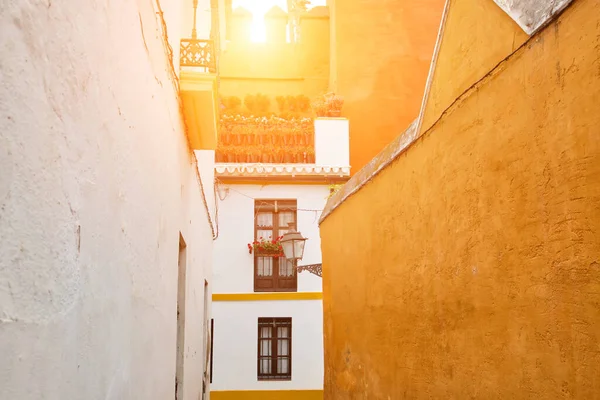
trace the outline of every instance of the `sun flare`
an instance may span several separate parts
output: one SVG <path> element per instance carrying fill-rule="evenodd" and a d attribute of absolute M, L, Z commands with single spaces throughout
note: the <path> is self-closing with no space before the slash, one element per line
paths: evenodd
<path fill-rule="evenodd" d="M 253 15 L 253 20 L 251 26 L 251 41 L 253 42 L 262 43 L 266 42 L 266 29 L 263 18 L 264 14 L 260 15 L 262 16 L 257 16 Z"/>
<path fill-rule="evenodd" d="M 232 5 L 234 9 L 238 7 L 242 7 L 251 13 L 253 17 L 251 28 L 251 42 L 266 42 L 266 28 L 264 22 L 264 16 L 273 6 L 278 6 L 287 12 L 287 0 L 234 0 Z"/>
<path fill-rule="evenodd" d="M 288 10 L 288 0 L 233 0 L 232 7 L 234 9 L 241 7 L 250 12 L 253 17 L 251 28 L 251 42 L 266 42 L 266 28 L 264 22 L 264 16 L 272 7 L 277 6 L 287 12 Z M 326 4 L 326 0 L 311 0 L 310 3 L 309 8 Z"/>

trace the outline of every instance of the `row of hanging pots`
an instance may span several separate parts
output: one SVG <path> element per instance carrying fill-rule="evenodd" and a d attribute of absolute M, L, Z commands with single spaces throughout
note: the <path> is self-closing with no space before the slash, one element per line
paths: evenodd
<path fill-rule="evenodd" d="M 215 152 L 216 162 L 227 163 L 292 163 L 311 164 L 315 162 L 314 150 L 310 149 L 304 152 L 292 151 L 288 152 L 284 151 L 265 151 L 261 152 L 251 148 L 249 151 L 240 151 L 239 149 L 231 147 L 221 147 Z"/>
<path fill-rule="evenodd" d="M 314 132 L 271 133 L 260 132 L 253 133 L 249 132 L 241 133 L 232 133 L 231 131 L 221 130 L 220 135 L 219 142 L 225 145 L 253 145 L 257 144 L 264 145 L 309 145 L 314 143 Z"/>

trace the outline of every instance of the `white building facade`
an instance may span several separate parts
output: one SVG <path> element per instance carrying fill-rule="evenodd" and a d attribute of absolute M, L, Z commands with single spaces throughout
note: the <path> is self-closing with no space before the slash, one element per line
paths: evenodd
<path fill-rule="evenodd" d="M 219 217 L 219 237 L 215 243 L 213 263 L 214 273 L 212 329 L 213 341 L 211 396 L 212 400 L 258 398 L 266 400 L 305 399 L 323 399 L 323 344 L 322 283 L 319 274 L 308 271 L 298 273 L 296 266 L 282 257 L 262 257 L 247 246 L 255 240 L 277 237 L 294 228 L 307 238 L 303 259 L 298 264 L 302 266 L 322 263 L 321 259 L 318 219 L 330 193 L 331 184 L 346 181 L 349 175 L 348 156 L 348 120 L 324 120 L 315 121 L 315 147 L 316 163 L 310 164 L 216 164 L 215 173 L 218 184 L 216 194 Z"/>
<path fill-rule="evenodd" d="M 210 101 L 196 102 L 197 109 L 186 107 L 186 116 L 200 120 L 196 127 L 183 123 L 178 82 L 186 86 L 179 69 L 180 28 L 191 13 L 180 0 L 146 1 L 125 0 L 117 2 L 100 0 L 92 2 L 3 2 L 0 17 L 0 222 L 0 399 L 37 400 L 94 399 L 208 399 L 208 364 L 212 283 L 212 253 L 216 229 L 213 193 L 215 130 L 216 111 Z M 197 91 L 210 100 L 215 75 L 204 68 L 191 69 L 192 77 L 209 83 Z M 187 88 L 188 96 L 194 96 L 194 88 Z"/>

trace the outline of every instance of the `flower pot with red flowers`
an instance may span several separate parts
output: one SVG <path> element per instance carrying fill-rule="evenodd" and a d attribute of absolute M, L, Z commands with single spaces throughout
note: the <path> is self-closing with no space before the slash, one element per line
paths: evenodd
<path fill-rule="evenodd" d="M 223 131 L 221 134 L 221 143 L 225 145 L 227 145 L 231 144 L 232 139 L 231 138 L 231 133 L 228 131 Z"/>
<path fill-rule="evenodd" d="M 219 142 L 224 145 L 229 145 L 231 142 L 231 129 L 233 117 L 227 115 L 223 115 L 219 122 Z"/>
<path fill-rule="evenodd" d="M 328 117 L 341 117 L 341 110 L 343 106 L 344 102 L 344 97 L 340 96 L 333 93 L 328 93 L 330 94 L 325 95 L 325 101 L 327 105 L 328 113 Z"/>
<path fill-rule="evenodd" d="M 318 100 L 313 103 L 313 109 L 317 117 L 340 117 L 342 108 L 344 103 L 344 98 L 340 96 L 333 93 L 327 93 L 319 98 Z"/>
<path fill-rule="evenodd" d="M 280 146 L 284 146 L 286 145 L 285 138 L 285 126 L 278 126 L 274 133 L 274 137 L 273 141 L 276 145 Z"/>
<path fill-rule="evenodd" d="M 284 157 L 285 153 L 284 148 L 279 146 L 275 146 L 274 149 L 272 159 L 274 163 L 283 163 L 284 161 Z"/>
<path fill-rule="evenodd" d="M 297 146 L 296 146 L 291 149 L 293 163 L 303 163 L 303 154 L 302 149 Z"/>
<path fill-rule="evenodd" d="M 244 138 L 244 128 L 243 123 L 237 122 L 232 128 L 232 136 L 231 134 L 232 139 L 231 141 L 233 145 L 237 145 L 238 146 L 243 144 Z"/>
<path fill-rule="evenodd" d="M 293 149 L 291 146 L 284 146 L 283 148 L 282 146 L 283 156 L 283 162 L 286 163 L 294 163 L 295 161 L 295 157 Z"/>
<path fill-rule="evenodd" d="M 226 157 L 224 151 L 224 146 L 222 143 L 218 143 L 217 146 L 215 153 L 215 162 L 219 163 L 224 162 L 226 161 Z"/>
<path fill-rule="evenodd" d="M 260 162 L 260 150 L 258 146 L 252 146 L 247 149 L 248 158 L 248 162 L 252 163 L 256 163 Z"/>
<path fill-rule="evenodd" d="M 283 249 L 280 241 L 281 237 L 276 238 L 274 239 L 270 238 L 266 239 L 261 237 L 257 240 L 255 240 L 247 245 L 250 255 L 254 252 L 255 256 L 283 257 Z"/>
<path fill-rule="evenodd" d="M 252 128 L 247 130 L 246 137 L 246 144 L 250 146 L 254 145 L 257 141 L 257 133 L 258 129 L 256 127 L 252 127 Z"/>
<path fill-rule="evenodd" d="M 281 132 L 280 126 L 276 125 L 275 125 L 271 127 L 270 136 L 270 143 L 275 146 L 278 146 L 280 142 L 280 130 Z"/>
<path fill-rule="evenodd" d="M 236 162 L 236 146 L 225 146 L 223 150 L 225 158 L 225 162 L 232 163 Z"/>
<path fill-rule="evenodd" d="M 273 149 L 272 145 L 263 145 L 261 151 L 261 162 L 264 163 L 271 163 L 272 153 Z"/>
<path fill-rule="evenodd" d="M 296 135 L 296 144 L 303 146 L 306 145 L 306 135 L 304 131 L 298 127 L 298 128 L 295 129 Z"/>
<path fill-rule="evenodd" d="M 328 112 L 328 108 L 324 100 L 322 99 L 318 99 L 317 101 L 313 102 L 312 107 L 312 108 L 314 112 L 317 117 L 327 117 Z"/>
<path fill-rule="evenodd" d="M 268 134 L 264 125 L 260 125 L 257 129 L 257 138 L 256 143 L 261 145 L 265 145 L 267 143 L 268 139 Z"/>
<path fill-rule="evenodd" d="M 247 141 L 248 131 L 249 133 L 249 127 L 245 125 L 243 126 L 241 126 L 241 128 L 239 131 L 238 137 L 240 138 L 238 144 L 238 145 L 242 146 L 246 145 Z"/>
<path fill-rule="evenodd" d="M 236 163 L 242 163 L 246 162 L 246 157 L 245 147 L 243 146 L 234 146 L 232 150 L 234 154 L 234 158 Z"/>
<path fill-rule="evenodd" d="M 307 146 L 305 149 L 306 159 L 306 163 L 310 164 L 314 164 L 315 162 L 315 152 L 314 147 L 310 146 Z"/>
<path fill-rule="evenodd" d="M 221 144 L 228 145 L 231 143 L 231 136 L 230 127 L 229 125 L 221 124 L 220 130 L 219 133 L 219 141 Z"/>
<path fill-rule="evenodd" d="M 282 126 L 280 132 L 281 138 L 280 143 L 284 144 L 285 145 L 293 145 L 294 143 L 294 139 L 293 135 L 294 135 L 293 129 L 291 128 L 290 124 L 282 124 Z"/>

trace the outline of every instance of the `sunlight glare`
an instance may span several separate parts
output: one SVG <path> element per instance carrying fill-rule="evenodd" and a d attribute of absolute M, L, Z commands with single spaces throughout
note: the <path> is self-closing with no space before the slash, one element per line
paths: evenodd
<path fill-rule="evenodd" d="M 278 6 L 287 12 L 287 0 L 234 0 L 232 5 L 234 9 L 238 7 L 242 7 L 252 13 L 253 17 L 251 28 L 251 38 L 252 42 L 266 42 L 266 28 L 264 22 L 264 16 L 273 6 Z"/>
<path fill-rule="evenodd" d="M 234 9 L 241 7 L 245 9 L 251 13 L 253 17 L 251 28 L 251 42 L 266 42 L 266 28 L 264 22 L 264 16 L 272 7 L 277 6 L 286 12 L 287 12 L 287 0 L 233 0 L 232 7 Z M 326 0 L 311 0 L 310 3 L 309 8 L 326 5 Z"/>

